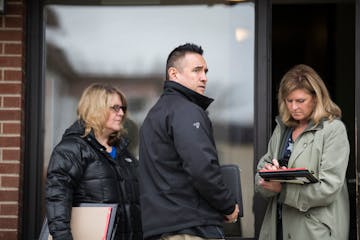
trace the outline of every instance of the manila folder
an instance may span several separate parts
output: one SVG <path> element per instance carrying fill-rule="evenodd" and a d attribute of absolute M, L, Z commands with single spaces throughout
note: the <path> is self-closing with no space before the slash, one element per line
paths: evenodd
<path fill-rule="evenodd" d="M 71 224 L 71 229 L 74 240 L 107 240 L 107 234 L 111 215 L 112 207 L 72 207 Z M 48 240 L 52 240 L 51 234 L 49 236 Z"/>

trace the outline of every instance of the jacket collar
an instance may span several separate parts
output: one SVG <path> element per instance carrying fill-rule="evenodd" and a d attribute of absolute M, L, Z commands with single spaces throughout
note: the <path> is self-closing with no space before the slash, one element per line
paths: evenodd
<path fill-rule="evenodd" d="M 199 106 L 205 110 L 207 109 L 210 104 L 214 101 L 214 99 L 207 97 L 196 92 L 174 81 L 170 80 L 166 80 L 164 84 L 164 94 L 170 94 L 175 92 L 179 93 L 184 96 L 192 102 Z"/>
<path fill-rule="evenodd" d="M 87 136 L 83 136 L 85 131 L 84 122 L 83 120 L 76 120 L 65 132 L 63 136 L 63 138 L 69 137 L 72 136 L 76 136 L 80 137 L 84 139 L 88 142 L 90 143 L 91 142 L 94 147 L 99 148 L 104 148 L 96 139 L 93 130 L 91 130 L 89 134 Z M 130 140 L 129 139 L 125 137 L 121 137 L 119 140 L 119 144 L 117 144 L 117 147 L 119 147 L 120 152 L 124 151 L 128 146 L 130 142 Z"/>
<path fill-rule="evenodd" d="M 315 124 L 311 119 L 307 127 L 304 131 L 304 132 L 306 131 L 319 130 L 323 128 L 324 121 L 328 120 L 326 119 L 328 118 L 323 118 L 316 126 Z M 276 116 L 275 120 L 278 125 L 283 129 L 285 129 L 289 127 L 285 125 L 282 121 L 280 116 Z"/>

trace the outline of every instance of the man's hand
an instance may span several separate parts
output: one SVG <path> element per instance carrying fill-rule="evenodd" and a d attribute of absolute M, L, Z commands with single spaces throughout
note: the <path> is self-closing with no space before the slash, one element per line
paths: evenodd
<path fill-rule="evenodd" d="M 225 222 L 229 223 L 233 223 L 237 222 L 239 210 L 238 204 L 236 204 L 235 207 L 234 211 L 230 215 L 226 215 L 225 218 Z"/>

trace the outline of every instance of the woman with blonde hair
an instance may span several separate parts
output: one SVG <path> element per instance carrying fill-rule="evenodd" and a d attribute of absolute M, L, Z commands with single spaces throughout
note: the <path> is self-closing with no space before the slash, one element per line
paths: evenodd
<path fill-rule="evenodd" d="M 349 144 L 346 129 L 341 119 L 341 110 L 331 99 L 324 83 L 320 77 L 311 67 L 302 64 L 295 66 L 284 75 L 281 81 L 278 94 L 279 115 L 276 119 L 277 125 L 268 144 L 268 151 L 260 160 L 257 166 L 257 170 L 276 170 L 282 168 L 306 168 L 315 174 L 319 181 L 317 183 L 303 184 L 288 183 L 276 181 L 264 181 L 257 172 L 255 177 L 256 191 L 269 200 L 259 238 L 260 240 L 305 239 L 330 239 L 343 240 L 348 239 L 349 223 L 349 206 L 347 186 L 345 178 L 349 155 Z"/>
<path fill-rule="evenodd" d="M 113 203 L 118 204 L 117 219 L 117 227 L 114 239 L 142 239 L 142 232 L 137 173 L 137 161 L 127 149 L 128 141 L 124 135 L 123 124 L 126 117 L 127 105 L 125 97 L 118 89 L 113 86 L 95 83 L 85 89 L 78 104 L 78 120 L 66 130 L 60 142 L 53 150 L 48 168 L 46 184 L 46 213 L 50 233 L 54 240 L 61 239 L 73 239 L 70 226 L 71 208 L 82 203 Z"/>

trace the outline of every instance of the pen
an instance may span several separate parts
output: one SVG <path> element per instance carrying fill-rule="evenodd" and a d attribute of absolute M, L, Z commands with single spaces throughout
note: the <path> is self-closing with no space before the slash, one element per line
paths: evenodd
<path fill-rule="evenodd" d="M 272 161 L 270 161 L 266 159 L 264 160 L 267 164 L 268 163 L 273 165 Z"/>
<path fill-rule="evenodd" d="M 279 168 L 282 166 L 280 164 L 281 160 L 273 159 L 270 161 L 266 159 L 264 160 L 266 164 L 267 163 L 272 164 L 270 165 L 277 167 L 275 168 Z"/>

